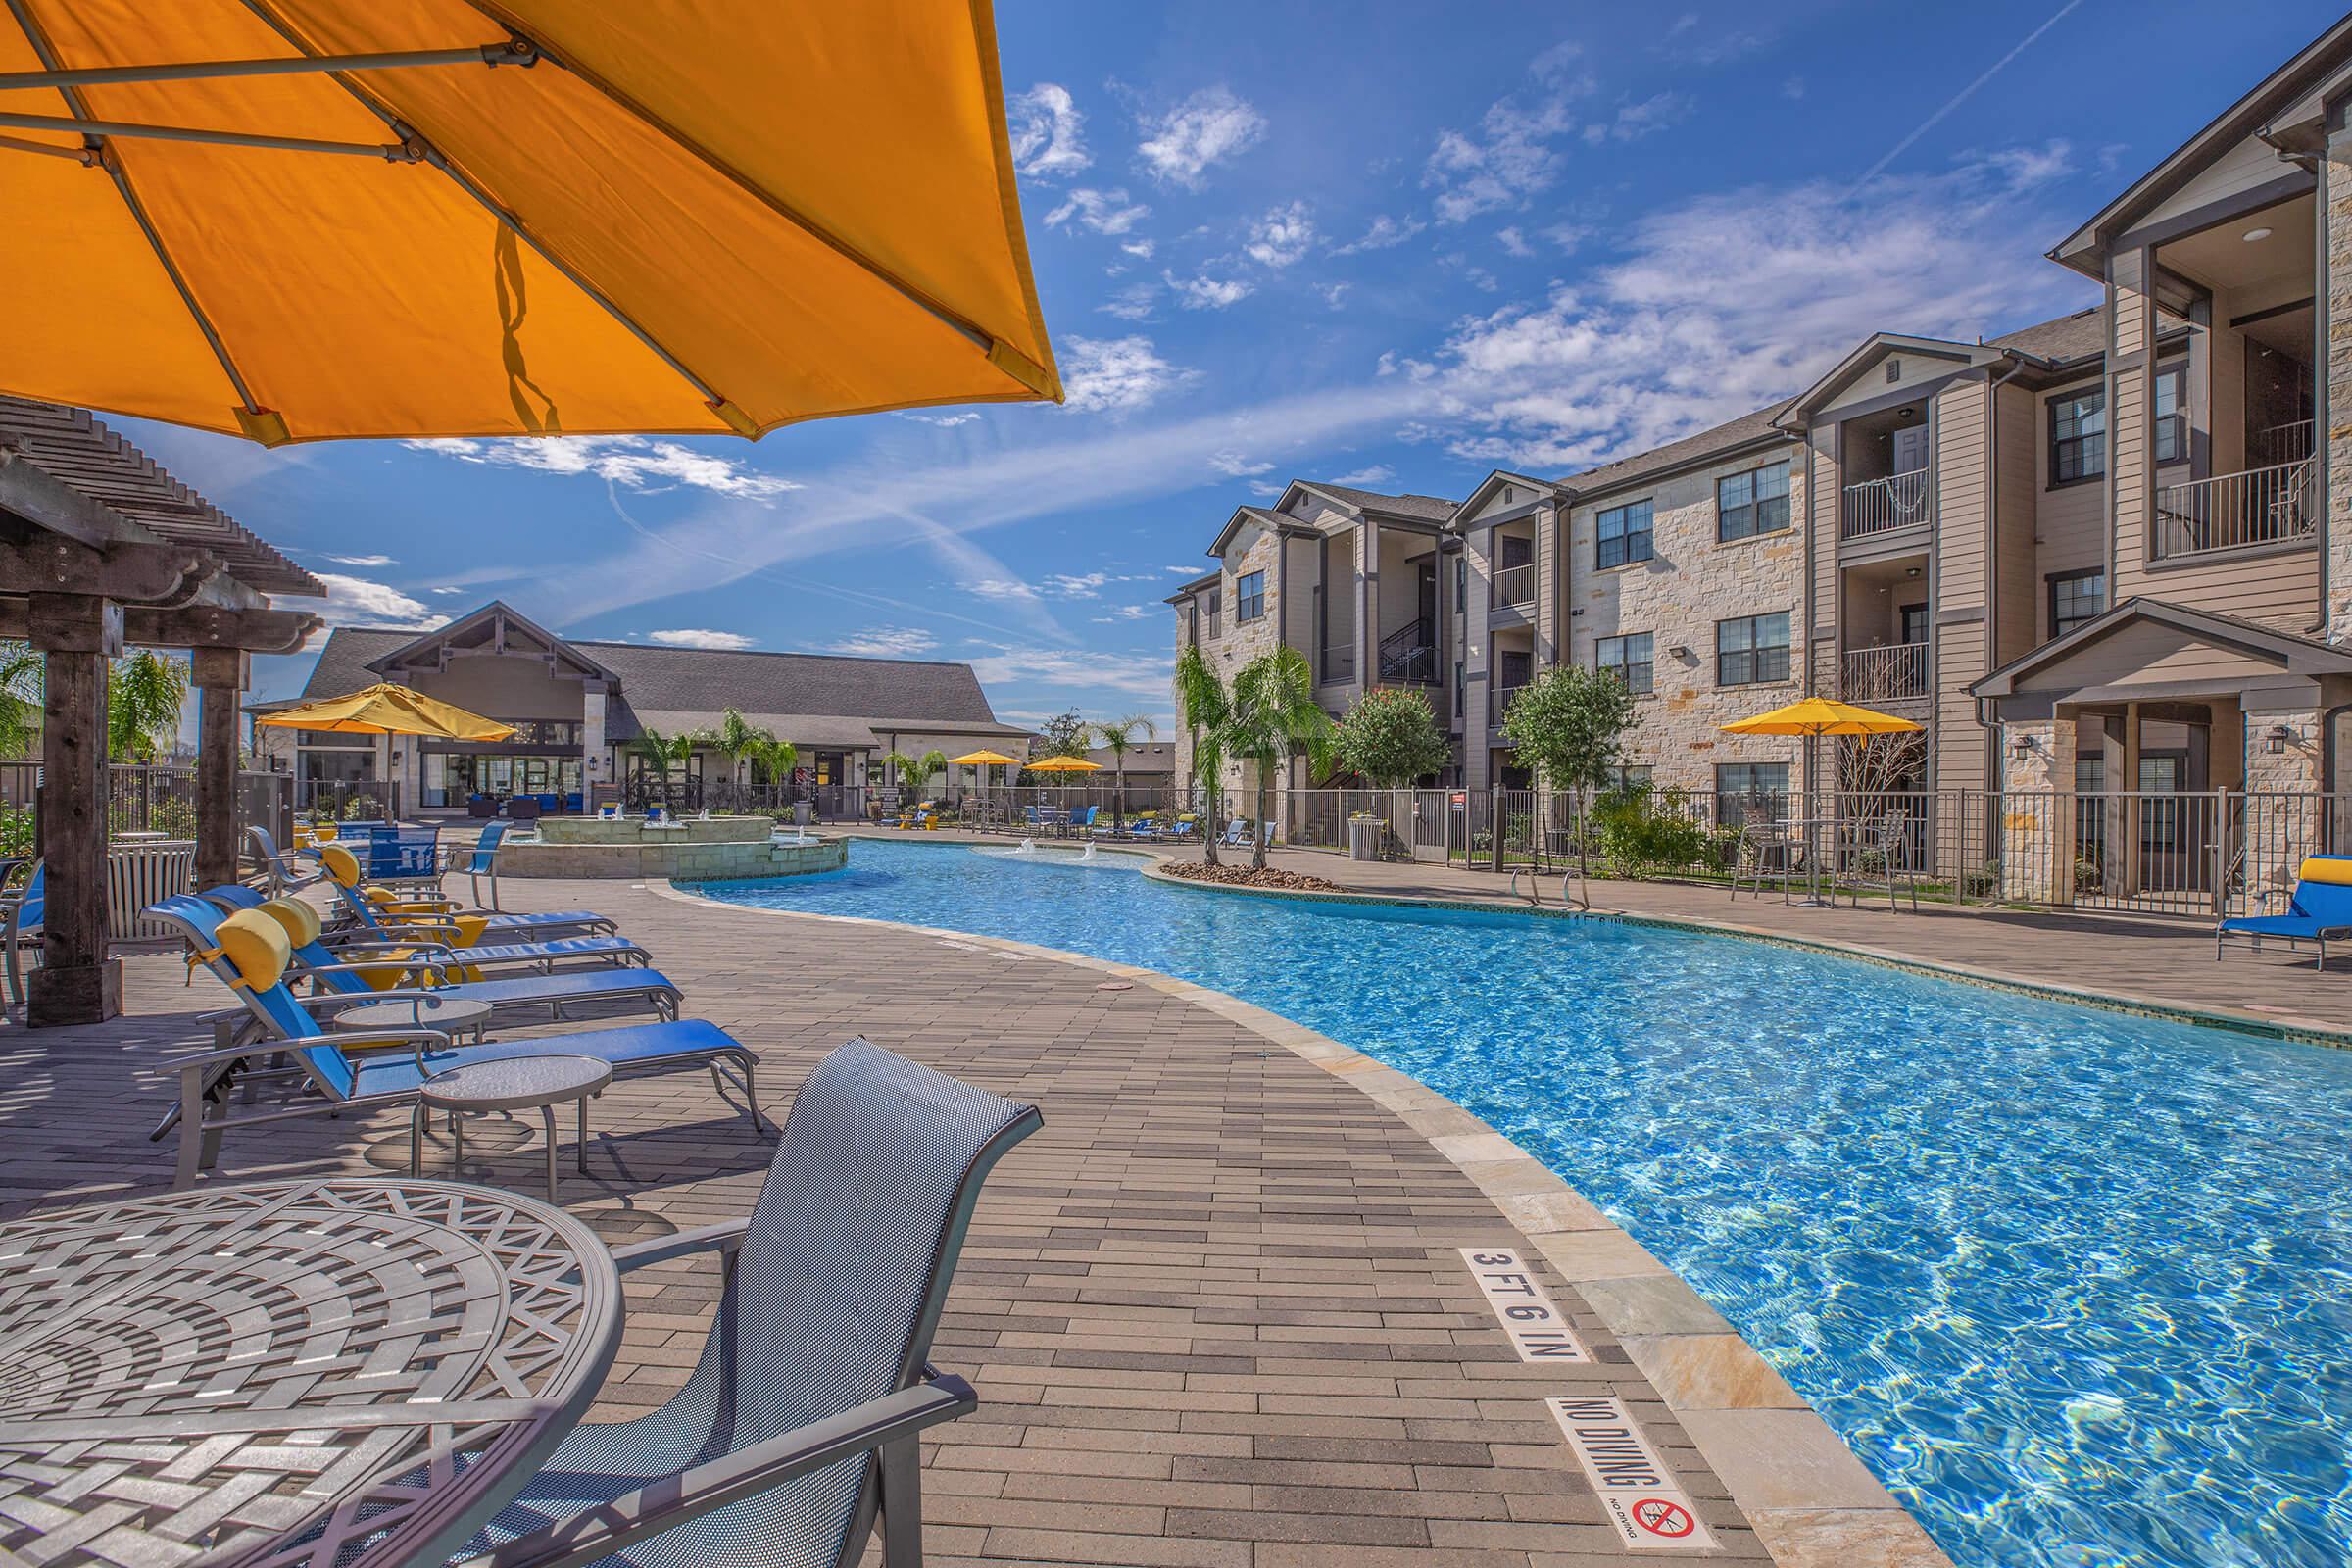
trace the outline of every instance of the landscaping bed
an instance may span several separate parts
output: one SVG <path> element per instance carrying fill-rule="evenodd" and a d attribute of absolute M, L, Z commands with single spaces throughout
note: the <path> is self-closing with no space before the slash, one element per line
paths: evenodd
<path fill-rule="evenodd" d="M 1253 870 L 1247 865 L 1225 864 L 1210 865 L 1200 861 L 1163 861 L 1159 868 L 1163 874 L 1192 880 L 1238 886 L 1303 892 L 1343 892 L 1338 884 L 1320 877 L 1269 867 Z"/>

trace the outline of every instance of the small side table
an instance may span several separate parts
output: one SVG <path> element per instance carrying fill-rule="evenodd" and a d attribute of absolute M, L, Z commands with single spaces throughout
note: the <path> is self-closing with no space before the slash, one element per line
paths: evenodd
<path fill-rule="evenodd" d="M 447 1111 L 451 1115 L 456 1165 L 463 1173 L 465 1114 L 538 1109 L 544 1121 L 547 1200 L 557 1201 L 557 1138 L 553 1106 L 566 1100 L 577 1102 L 576 1157 L 580 1173 L 586 1175 L 587 1101 L 610 1085 L 613 1074 L 608 1061 L 580 1055 L 555 1054 L 495 1059 L 459 1066 L 431 1076 L 423 1085 L 412 1117 L 411 1175 L 419 1173 L 423 1127 L 433 1110 Z"/>
<path fill-rule="evenodd" d="M 435 997 L 411 997 L 358 1005 L 335 1013 L 329 1022 L 334 1031 L 348 1033 L 381 1032 L 424 1028 L 440 1031 L 456 1041 L 466 1036 L 470 1044 L 480 1045 L 493 1011 L 491 1004 L 474 1000 Z"/>

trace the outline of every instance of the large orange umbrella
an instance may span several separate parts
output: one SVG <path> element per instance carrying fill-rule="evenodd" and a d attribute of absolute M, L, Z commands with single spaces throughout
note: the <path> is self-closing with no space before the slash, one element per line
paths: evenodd
<path fill-rule="evenodd" d="M 344 696 L 314 701 L 257 718 L 256 725 L 350 733 L 416 735 L 462 741 L 482 742 L 509 739 L 515 733 L 513 727 L 395 684 L 379 683 Z"/>
<path fill-rule="evenodd" d="M 1021 227 L 988 0 L 758 5 L 735 0 L 12 0 L 0 19 L 0 207 L 11 215 L 0 273 L 10 323 L 0 390 L 280 442 L 335 437 L 643 432 L 758 434 L 799 419 L 914 405 L 1060 398 Z"/>

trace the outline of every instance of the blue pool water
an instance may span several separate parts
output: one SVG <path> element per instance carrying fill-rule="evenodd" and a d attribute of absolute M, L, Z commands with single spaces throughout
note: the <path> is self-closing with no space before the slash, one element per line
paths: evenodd
<path fill-rule="evenodd" d="M 1241 898 L 1147 882 L 1129 858 L 1015 859 L 956 847 L 858 842 L 846 872 L 705 889 L 738 904 L 899 920 L 1013 938 L 1154 968 L 1241 996 L 1395 1065 L 1466 1106 L 1556 1170 L 1692 1284 L 1836 1426 L 1963 1568 L 2343 1565 L 2352 1547 L 2352 1054 L 2144 1019 L 1721 938 L 1607 922 Z"/>

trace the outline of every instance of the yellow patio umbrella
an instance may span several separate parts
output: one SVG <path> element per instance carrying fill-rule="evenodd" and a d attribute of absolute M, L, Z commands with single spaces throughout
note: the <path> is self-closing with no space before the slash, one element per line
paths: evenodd
<path fill-rule="evenodd" d="M 950 765 L 983 766 L 988 765 L 1020 765 L 1018 760 L 995 751 L 983 749 L 950 760 Z"/>
<path fill-rule="evenodd" d="M 1836 736 L 1868 736 L 1918 731 L 1924 726 L 1902 717 L 1833 700 L 1815 697 L 1802 700 L 1766 712 L 1719 726 L 1722 732 L 1746 735 Z"/>
<path fill-rule="evenodd" d="M 1102 764 L 1084 759 L 1061 756 L 1056 756 L 1025 763 L 1028 770 L 1034 772 L 1087 772 L 1102 770 Z"/>
<path fill-rule="evenodd" d="M 416 735 L 462 741 L 500 741 L 514 736 L 514 728 L 395 684 L 379 683 L 355 693 L 312 703 L 256 718 L 257 725 L 351 733 Z"/>
<path fill-rule="evenodd" d="M 12 216 L 0 270 L 11 325 L 0 390 L 283 443 L 335 437 L 629 433 L 760 434 L 794 420 L 920 405 L 1061 398 L 1023 236 L 989 0 L 770 5 L 705 0 L 179 0 L 156 6 L 13 0 L 0 19 L 0 206 Z"/>

